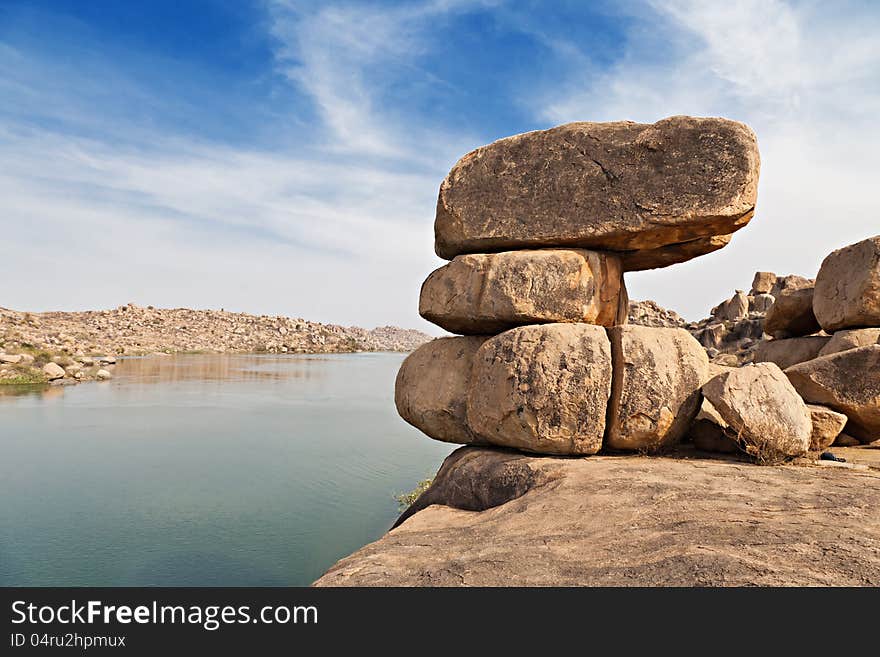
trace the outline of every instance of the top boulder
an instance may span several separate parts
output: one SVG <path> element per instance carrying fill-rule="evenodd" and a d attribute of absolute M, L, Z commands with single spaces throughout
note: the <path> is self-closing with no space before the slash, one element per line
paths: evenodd
<path fill-rule="evenodd" d="M 435 224 L 435 251 L 448 260 L 459 254 L 563 246 L 622 252 L 625 269 L 649 269 L 674 264 L 723 247 L 732 233 L 746 225 L 754 213 L 760 164 L 755 134 L 744 124 L 725 119 L 675 116 L 648 125 L 629 122 L 592 123 L 580 122 L 509 137 L 472 151 L 457 162 L 441 185 Z"/>

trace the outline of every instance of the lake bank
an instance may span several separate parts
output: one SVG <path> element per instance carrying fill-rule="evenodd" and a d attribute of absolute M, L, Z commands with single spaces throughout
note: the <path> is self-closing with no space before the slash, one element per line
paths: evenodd
<path fill-rule="evenodd" d="M 32 313 L 0 308 L 0 384 L 74 383 L 78 381 L 111 378 L 113 368 L 99 367 L 113 365 L 117 356 L 184 353 L 236 353 L 301 354 L 379 352 L 408 352 L 432 338 L 419 331 L 389 326 L 366 329 L 313 322 L 300 318 L 235 313 L 221 310 L 164 309 L 128 304 L 111 310 Z"/>

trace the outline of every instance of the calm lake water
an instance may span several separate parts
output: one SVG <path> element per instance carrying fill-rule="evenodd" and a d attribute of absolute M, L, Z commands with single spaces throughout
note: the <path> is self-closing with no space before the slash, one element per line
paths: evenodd
<path fill-rule="evenodd" d="M 418 481 L 433 474 L 453 447 L 430 440 L 398 418 L 393 404 L 393 382 L 403 354 L 370 354 L 301 356 L 185 356 L 123 360 L 116 367 L 113 381 L 39 390 L 0 391 L 0 585 L 109 585 L 308 585 L 337 560 L 382 535 L 398 515 L 394 494 L 411 490 Z"/>

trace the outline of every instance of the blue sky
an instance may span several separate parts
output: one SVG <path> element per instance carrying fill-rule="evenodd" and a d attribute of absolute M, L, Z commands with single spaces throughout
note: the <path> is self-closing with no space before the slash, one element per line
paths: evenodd
<path fill-rule="evenodd" d="M 5 0 L 0 5 L 0 245 L 0 306 L 32 310 L 108 307 L 126 303 L 230 309 L 368 326 L 390 323 L 427 329 L 417 314 L 417 294 L 423 278 L 442 262 L 432 254 L 432 225 L 438 184 L 459 155 L 502 136 L 576 120 L 655 120 L 674 114 L 721 115 L 748 122 L 757 133 L 763 157 L 757 216 L 723 251 L 675 267 L 628 276 L 632 298 L 652 298 L 695 319 L 736 288 L 747 288 L 756 269 L 813 276 L 825 253 L 879 231 L 874 196 L 880 101 L 880 12 L 876 4 L 766 1 L 482 2 L 439 0 L 421 2 L 161 1 L 150 2 Z"/>

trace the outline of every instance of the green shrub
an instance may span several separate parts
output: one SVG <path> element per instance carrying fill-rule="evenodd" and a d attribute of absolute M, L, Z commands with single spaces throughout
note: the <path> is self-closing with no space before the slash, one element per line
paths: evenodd
<path fill-rule="evenodd" d="M 397 502 L 400 512 L 404 511 L 412 505 L 421 494 L 429 488 L 434 478 L 428 478 L 418 482 L 415 488 L 407 493 L 398 494 L 394 496 Z"/>
<path fill-rule="evenodd" d="M 44 373 L 38 369 L 34 369 L 25 365 L 13 365 L 11 368 L 15 375 L 9 378 L 0 378 L 0 385 L 34 385 L 47 383 L 47 379 Z"/>

